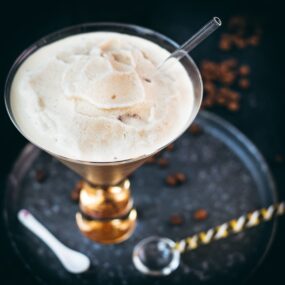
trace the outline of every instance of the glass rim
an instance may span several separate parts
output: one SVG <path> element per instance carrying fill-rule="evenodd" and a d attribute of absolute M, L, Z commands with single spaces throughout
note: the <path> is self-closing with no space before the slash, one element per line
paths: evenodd
<path fill-rule="evenodd" d="M 198 103 L 195 110 L 191 114 L 189 120 L 184 128 L 171 140 L 154 151 L 150 153 L 138 156 L 138 157 L 112 161 L 92 161 L 76 159 L 58 154 L 43 147 L 31 140 L 21 129 L 13 115 L 12 109 L 10 105 L 10 89 L 16 72 L 21 65 L 32 53 L 46 45 L 50 44 L 56 41 L 73 35 L 87 33 L 93 31 L 83 31 L 86 29 L 98 28 L 102 27 L 102 31 L 106 28 L 124 28 L 131 32 L 126 34 L 136 35 L 143 38 L 142 34 L 155 36 L 156 38 L 161 39 L 167 43 L 175 49 L 179 47 L 178 43 L 157 31 L 137 25 L 124 23 L 112 22 L 93 22 L 85 23 L 69 26 L 46 35 L 34 42 L 25 49 L 20 54 L 13 63 L 9 71 L 5 82 L 4 93 L 4 100 L 6 109 L 9 117 L 13 124 L 23 137 L 40 149 L 59 159 L 75 163 L 87 165 L 116 165 L 134 162 L 145 159 L 156 154 L 172 143 L 186 131 L 189 126 L 193 121 L 198 113 L 202 102 L 203 90 L 202 78 L 199 70 L 193 59 L 189 54 L 185 56 L 187 60 L 195 70 L 201 90 Z M 190 75 L 186 67 L 181 63 L 184 67 L 188 75 Z"/>

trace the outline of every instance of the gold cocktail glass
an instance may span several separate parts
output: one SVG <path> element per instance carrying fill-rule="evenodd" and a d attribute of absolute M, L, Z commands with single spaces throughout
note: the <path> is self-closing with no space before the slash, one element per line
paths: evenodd
<path fill-rule="evenodd" d="M 137 214 L 133 205 L 133 201 L 130 190 L 130 182 L 127 177 L 147 160 L 148 158 L 161 150 L 180 136 L 189 126 L 196 116 L 200 107 L 202 98 L 202 81 L 198 68 L 190 56 L 185 56 L 181 61 L 189 76 L 194 88 L 194 105 L 188 121 L 181 132 L 175 138 L 156 150 L 152 153 L 121 161 L 111 162 L 81 161 L 62 156 L 51 152 L 35 142 L 23 131 L 13 115 L 13 111 L 11 107 L 10 94 L 11 85 L 15 74 L 21 64 L 33 53 L 42 47 L 56 41 L 72 35 L 91 32 L 100 31 L 118 32 L 133 35 L 147 39 L 155 43 L 172 52 L 179 46 L 175 42 L 161 34 L 151 30 L 137 26 L 125 24 L 113 23 L 91 23 L 70 27 L 56 32 L 41 39 L 25 50 L 17 59 L 9 72 L 5 88 L 5 102 L 8 113 L 13 123 L 23 136 L 36 145 L 56 158 L 83 178 L 82 187 L 80 194 L 80 210 L 76 215 L 77 224 L 81 232 L 90 239 L 98 242 L 107 244 L 120 242 L 127 239 L 135 229 Z"/>

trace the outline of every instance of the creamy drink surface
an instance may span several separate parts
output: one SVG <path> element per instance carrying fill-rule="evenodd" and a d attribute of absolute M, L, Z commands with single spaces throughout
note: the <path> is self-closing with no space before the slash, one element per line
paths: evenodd
<path fill-rule="evenodd" d="M 15 75 L 11 89 L 11 106 L 13 115 L 18 125 L 27 138 L 37 145 L 53 153 L 73 159 L 98 162 L 104 162 L 129 159 L 152 153 L 177 137 L 186 126 L 191 116 L 194 98 L 192 82 L 183 66 L 176 59 L 169 69 L 163 69 L 156 73 L 156 68 L 170 53 L 154 43 L 142 38 L 117 33 L 101 32 L 93 32 L 71 36 L 42 47 L 27 58 L 22 64 Z"/>

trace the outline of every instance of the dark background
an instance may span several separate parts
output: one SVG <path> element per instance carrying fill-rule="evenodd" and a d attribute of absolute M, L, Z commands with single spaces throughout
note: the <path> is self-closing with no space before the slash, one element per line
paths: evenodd
<path fill-rule="evenodd" d="M 213 16 L 219 16 L 225 23 L 232 15 L 245 15 L 251 21 L 260 23 L 264 32 L 261 43 L 258 47 L 235 51 L 224 55 L 217 47 L 221 31 L 215 34 L 192 53 L 194 60 L 198 63 L 203 59 L 210 59 L 219 60 L 233 56 L 237 57 L 241 63 L 250 64 L 252 71 L 250 78 L 251 86 L 249 91 L 242 92 L 241 108 L 236 114 L 220 108 L 211 109 L 216 113 L 227 119 L 248 136 L 257 146 L 268 162 L 276 182 L 280 198 L 285 199 L 285 168 L 284 163 L 277 163 L 273 158 L 278 154 L 285 155 L 285 138 L 283 125 L 285 118 L 284 69 L 284 18 L 282 7 L 275 1 L 197 1 L 154 1 L 143 1 L 139 0 L 127 1 L 81 1 L 39 1 L 35 2 L 27 1 L 10 1 L 6 3 L 2 1 L 0 9 L 1 13 L 1 53 L 0 83 L 1 93 L 4 94 L 5 79 L 12 63 L 22 50 L 39 38 L 58 29 L 71 25 L 86 22 L 111 21 L 130 23 L 144 26 L 158 31 L 181 43 L 187 39 L 193 32 Z M 8 118 L 3 101 L 0 105 L 1 115 L 1 137 L 0 192 L 1 212 L 6 177 L 19 153 L 26 143 L 25 139 L 18 133 Z M 261 284 L 265 283 L 282 284 L 284 267 L 285 241 L 285 219 L 280 219 L 277 235 L 272 248 L 260 268 L 249 281 L 250 284 Z M 32 276 L 25 268 L 13 251 L 6 235 L 1 214 L 0 227 L 0 284 L 36 284 Z"/>

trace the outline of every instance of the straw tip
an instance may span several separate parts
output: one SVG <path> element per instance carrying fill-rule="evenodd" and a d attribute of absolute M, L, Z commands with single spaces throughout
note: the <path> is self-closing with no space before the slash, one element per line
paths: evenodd
<path fill-rule="evenodd" d="M 218 26 L 221 26 L 222 24 L 222 22 L 220 18 L 218 17 L 213 17 L 213 19 Z"/>

